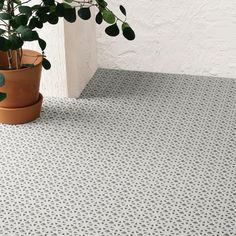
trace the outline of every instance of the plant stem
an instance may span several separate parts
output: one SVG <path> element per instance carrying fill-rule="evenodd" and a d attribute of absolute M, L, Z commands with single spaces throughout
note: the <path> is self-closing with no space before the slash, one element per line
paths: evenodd
<path fill-rule="evenodd" d="M 12 55 L 12 51 L 10 49 L 7 53 L 8 61 L 8 65 L 10 71 L 13 67 Z M 11 0 L 7 0 L 7 11 L 10 15 L 12 12 L 12 5 Z M 7 25 L 8 37 L 10 36 L 11 28 L 10 24 Z"/>
<path fill-rule="evenodd" d="M 21 60 L 20 53 L 20 49 L 17 49 L 15 53 L 16 61 L 16 68 L 19 69 L 20 68 Z"/>
<path fill-rule="evenodd" d="M 12 65 L 12 57 L 11 50 L 10 50 L 8 51 L 7 52 L 8 65 L 8 69 L 11 70 L 13 66 Z"/>

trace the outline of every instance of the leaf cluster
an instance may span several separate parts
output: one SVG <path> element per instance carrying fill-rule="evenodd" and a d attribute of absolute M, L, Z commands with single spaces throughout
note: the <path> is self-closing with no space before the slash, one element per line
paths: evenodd
<path fill-rule="evenodd" d="M 47 45 L 46 41 L 39 36 L 38 30 L 44 27 L 45 23 L 54 24 L 52 25 L 58 24 L 59 18 L 63 18 L 67 21 L 71 23 L 75 22 L 78 17 L 84 20 L 89 20 L 91 17 L 91 7 L 97 7 L 98 11 L 95 19 L 98 25 L 105 21 L 108 25 L 104 31 L 110 36 L 117 36 L 122 31 L 124 37 L 129 40 L 133 40 L 135 37 L 135 33 L 126 21 L 126 9 L 122 6 L 120 6 L 120 10 L 124 17 L 124 20 L 118 18 L 108 7 L 108 3 L 104 0 L 65 0 L 61 2 L 53 0 L 43 0 L 37 4 L 33 4 L 34 0 L 0 0 L 0 51 L 8 52 L 8 51 L 21 49 L 25 42 L 37 41 L 40 48 L 41 48 L 43 57 L 43 67 L 49 70 L 51 66 L 49 61 L 45 57 L 44 51 L 45 51 Z M 117 22 L 121 23 L 121 30 L 120 30 Z M 0 85 L 1 83 L 1 77 L 0 79 Z"/>

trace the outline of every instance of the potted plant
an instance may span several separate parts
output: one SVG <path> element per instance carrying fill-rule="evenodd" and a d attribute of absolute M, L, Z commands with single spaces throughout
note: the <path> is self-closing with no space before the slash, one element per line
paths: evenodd
<path fill-rule="evenodd" d="M 111 36 L 117 36 L 122 31 L 125 38 L 132 41 L 135 37 L 135 33 L 126 21 L 126 9 L 121 4 L 120 11 L 124 16 L 124 20 L 116 16 L 109 8 L 105 0 L 65 0 L 60 2 L 53 0 L 42 0 L 40 3 L 34 4 L 34 0 L 0 0 L 0 123 L 13 124 L 19 124 L 29 122 L 39 117 L 43 98 L 39 91 L 41 72 L 42 66 L 46 69 L 50 69 L 51 65 L 45 54 L 46 42 L 39 35 L 37 30 L 43 28 L 46 23 L 57 24 L 60 17 L 71 23 L 75 22 L 78 17 L 84 20 L 89 20 L 91 17 L 91 7 L 96 7 L 98 11 L 95 19 L 98 25 L 105 21 L 108 25 L 104 32 Z M 37 41 L 41 52 L 36 52 L 31 50 L 23 49 L 23 44 L 28 41 Z M 121 25 L 121 30 L 119 28 Z"/>

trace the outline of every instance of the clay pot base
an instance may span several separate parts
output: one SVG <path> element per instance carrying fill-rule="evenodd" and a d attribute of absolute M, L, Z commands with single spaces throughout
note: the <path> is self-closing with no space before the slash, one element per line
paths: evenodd
<path fill-rule="evenodd" d="M 4 124 L 8 124 L 13 125 L 22 124 L 30 122 L 40 117 L 40 113 L 43 99 L 43 97 L 40 93 L 38 102 L 32 105 L 20 108 L 1 108 L 0 106 L 0 123 Z"/>

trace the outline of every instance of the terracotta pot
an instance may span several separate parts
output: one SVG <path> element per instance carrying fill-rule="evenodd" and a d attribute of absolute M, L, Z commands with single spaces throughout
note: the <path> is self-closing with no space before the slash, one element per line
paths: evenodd
<path fill-rule="evenodd" d="M 23 50 L 22 64 L 34 64 L 34 67 L 30 68 L 26 68 L 14 70 L 0 70 L 0 73 L 4 75 L 5 79 L 5 85 L 2 87 L 0 87 L 0 92 L 3 92 L 7 94 L 7 98 L 0 102 L 0 107 L 9 108 L 17 108 L 22 107 L 29 106 L 37 102 L 39 98 L 39 91 L 40 81 L 42 66 L 42 56 L 37 52 L 30 50 Z M 0 65 L 6 65 L 7 59 L 6 53 L 0 52 Z"/>
<path fill-rule="evenodd" d="M 27 123 L 32 121 L 36 119 L 40 116 L 41 109 L 43 98 L 41 94 L 40 93 L 38 101 L 35 104 L 28 106 L 20 108 L 1 108 L 0 106 L 0 123 L 14 125 Z"/>
<path fill-rule="evenodd" d="M 5 83 L 4 86 L 0 87 L 0 92 L 7 93 L 7 98 L 0 102 L 0 123 L 11 124 L 20 124 L 29 122 L 37 118 L 40 114 L 43 97 L 39 93 L 40 81 L 42 66 L 42 56 L 37 52 L 30 50 L 23 50 L 22 64 L 34 64 L 34 66 L 20 69 L 12 70 L 6 70 L 0 69 L 0 73 L 4 75 L 5 79 Z M 6 53 L 0 52 L 0 62 L 1 68 L 7 65 L 7 57 Z"/>

